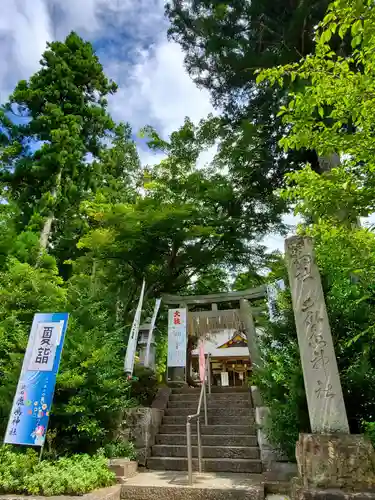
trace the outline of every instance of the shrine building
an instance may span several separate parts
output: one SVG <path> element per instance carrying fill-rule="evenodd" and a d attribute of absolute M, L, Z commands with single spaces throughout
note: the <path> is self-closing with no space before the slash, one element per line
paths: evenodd
<path fill-rule="evenodd" d="M 246 380 L 252 372 L 253 365 L 258 363 L 259 357 L 257 346 L 257 338 L 261 333 L 261 329 L 256 324 L 256 318 L 264 310 L 264 298 L 266 294 L 266 286 L 262 286 L 238 292 L 230 292 L 196 296 L 178 296 L 166 295 L 162 297 L 163 302 L 174 308 L 179 307 L 187 309 L 187 328 L 188 344 L 193 347 L 187 357 L 187 366 L 185 370 L 178 368 L 173 369 L 168 379 L 175 381 L 187 379 L 187 373 L 194 380 L 199 380 L 199 341 L 203 339 L 205 355 L 210 355 L 211 384 L 218 386 L 240 386 L 246 384 Z"/>

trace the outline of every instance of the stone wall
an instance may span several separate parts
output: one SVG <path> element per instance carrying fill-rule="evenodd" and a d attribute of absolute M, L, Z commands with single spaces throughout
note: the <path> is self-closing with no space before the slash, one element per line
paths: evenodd
<path fill-rule="evenodd" d="M 46 500 L 48 497 L 48 500 L 76 500 L 78 497 L 81 500 L 120 500 L 121 487 L 122 486 L 118 485 L 113 486 L 97 490 L 83 495 L 79 497 L 66 495 L 45 497 L 43 496 L 26 496 L 14 494 L 0 495 L 0 500 Z"/>
<path fill-rule="evenodd" d="M 151 407 L 144 407 L 130 408 L 125 410 L 123 416 L 118 432 L 118 437 L 133 442 L 137 453 L 138 464 L 145 467 L 150 456 L 151 448 L 155 443 L 155 437 L 159 430 L 169 398 L 171 390 L 167 386 L 159 389 L 157 394 Z"/>
<path fill-rule="evenodd" d="M 297 475 L 297 465 L 288 461 L 288 457 L 276 450 L 269 442 L 265 430 L 270 411 L 268 407 L 263 405 L 261 395 L 258 387 L 252 385 L 251 390 L 252 399 L 255 409 L 255 418 L 257 429 L 257 437 L 263 469 L 266 472 L 274 473 L 281 476 L 287 480 Z"/>

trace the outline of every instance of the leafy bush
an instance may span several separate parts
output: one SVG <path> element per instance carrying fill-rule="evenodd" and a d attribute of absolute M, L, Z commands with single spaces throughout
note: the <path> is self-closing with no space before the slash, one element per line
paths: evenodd
<path fill-rule="evenodd" d="M 0 493 L 24 493 L 25 478 L 33 474 L 34 469 L 38 464 L 38 455 L 34 450 L 29 449 L 24 453 L 14 452 L 10 446 L 0 446 Z"/>
<path fill-rule="evenodd" d="M 113 484 L 114 480 L 114 474 L 108 468 L 108 460 L 103 456 L 97 455 L 93 457 L 86 455 L 77 455 L 67 458 L 61 458 L 55 462 L 42 462 L 35 467 L 32 475 L 25 477 L 25 489 L 27 493 L 35 495 L 44 495 L 46 496 L 68 494 L 66 495 L 83 494 L 95 489 Z"/>
<path fill-rule="evenodd" d="M 134 374 L 137 379 L 132 381 L 131 394 L 140 404 L 146 406 L 150 406 L 155 396 L 158 389 L 158 382 L 156 374 L 150 369 L 137 364 L 135 367 Z"/>
<path fill-rule="evenodd" d="M 104 446 L 104 453 L 107 458 L 129 458 L 129 460 L 136 460 L 136 453 L 135 448 L 133 443 L 127 441 L 123 441 L 117 440 L 119 441 L 114 441 L 109 443 Z"/>
<path fill-rule="evenodd" d="M 375 422 L 371 422 L 363 421 L 362 424 L 363 429 L 365 434 L 371 441 L 374 447 L 375 445 Z"/>
<path fill-rule="evenodd" d="M 68 287 L 70 317 L 68 334 L 65 341 L 60 371 L 58 375 L 50 429 L 56 431 L 56 438 L 54 444 L 60 454 L 68 454 L 82 452 L 92 454 L 106 443 L 111 441 L 124 408 L 130 404 L 135 405 L 135 401 L 129 401 L 129 383 L 126 379 L 123 369 L 123 359 L 124 331 L 113 323 L 113 316 L 103 301 L 107 300 L 105 289 L 98 285 L 93 290 L 87 277 L 82 275 L 70 280 Z"/>
<path fill-rule="evenodd" d="M 295 446 L 299 432 L 309 432 L 309 420 L 296 332 L 293 313 L 291 307 L 291 299 L 289 293 L 285 292 L 281 297 L 280 306 L 284 316 L 283 320 L 276 323 L 267 323 L 264 327 L 264 333 L 259 341 L 263 360 L 263 365 L 261 369 L 256 371 L 252 378 L 252 384 L 259 386 L 264 404 L 270 408 L 270 416 L 264 429 L 269 440 L 275 448 L 286 454 L 290 460 L 295 460 Z"/>
<path fill-rule="evenodd" d="M 5 446 L 0 448 L 0 493 L 13 493 L 50 496 L 55 495 L 81 495 L 97 488 L 108 486 L 114 483 L 114 475 L 108 468 L 108 462 L 106 456 L 98 454 L 94 456 L 84 455 L 76 455 L 66 458 L 61 458 L 53 462 L 46 461 L 38 462 L 38 456 L 35 451 L 29 450 L 25 453 L 15 452 L 9 447 Z"/>
<path fill-rule="evenodd" d="M 46 269 L 40 266 L 35 267 L 27 263 L 23 263 L 12 257 L 7 262 L 5 267 L 0 271 L 0 402 L 0 435 L 4 434 L 14 396 L 32 321 L 35 312 L 41 312 L 65 310 L 66 298 L 66 293 L 62 286 L 62 279 L 58 276 L 56 264 L 52 269 Z"/>

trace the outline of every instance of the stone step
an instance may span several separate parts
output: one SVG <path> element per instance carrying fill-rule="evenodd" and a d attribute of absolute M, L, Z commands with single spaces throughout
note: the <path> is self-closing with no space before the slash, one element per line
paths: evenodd
<path fill-rule="evenodd" d="M 298 471 L 297 464 L 288 462 L 279 462 L 274 464 L 271 471 L 266 471 L 263 473 L 265 493 L 268 495 L 278 494 L 279 495 L 281 494 L 290 496 L 291 493 L 292 479 L 293 478 L 298 476 Z"/>
<path fill-rule="evenodd" d="M 264 487 L 262 483 L 262 476 L 258 474 L 203 473 L 201 474 L 194 474 L 194 486 L 190 487 L 187 483 L 187 476 L 186 471 L 177 472 L 173 471 L 147 471 L 127 480 L 121 487 L 121 498 L 125 500 L 157 500 L 170 498 L 172 500 L 264 500 Z"/>
<path fill-rule="evenodd" d="M 241 401 L 239 400 L 246 401 L 250 401 L 250 394 L 246 392 L 247 393 L 215 393 L 207 394 L 208 401 L 234 401 L 232 400 Z M 201 393 L 182 393 L 180 394 L 170 394 L 170 401 L 198 401 Z"/>
<path fill-rule="evenodd" d="M 198 404 L 199 400 L 198 398 L 195 400 L 177 400 L 169 401 L 168 408 L 190 408 L 196 411 Z M 251 409 L 252 407 L 249 399 L 235 399 L 231 398 L 229 404 L 230 407 L 237 408 L 246 408 Z M 208 408 L 222 408 L 223 406 L 228 407 L 228 400 L 224 399 L 208 399 Z"/>
<path fill-rule="evenodd" d="M 258 443 L 256 435 L 202 435 L 202 446 L 245 446 L 254 447 L 258 446 Z M 156 437 L 156 444 L 167 445 L 186 445 L 186 433 L 184 434 L 158 434 Z M 197 445 L 197 436 L 192 434 L 192 444 Z"/>
<path fill-rule="evenodd" d="M 248 408 L 232 407 L 225 407 L 213 408 L 208 406 L 207 410 L 208 416 L 227 417 L 239 417 L 254 416 L 254 411 Z M 188 407 L 186 408 L 168 408 L 165 412 L 165 416 L 187 416 L 196 413 L 198 407 L 194 407 L 190 408 Z M 204 416 L 204 409 L 202 404 L 201 411 L 201 415 Z"/>
<path fill-rule="evenodd" d="M 228 425 L 228 426 L 233 424 L 238 425 L 254 425 L 254 417 L 250 415 L 237 417 L 236 415 L 230 416 L 212 416 L 212 413 L 208 419 L 208 425 Z M 187 416 L 183 415 L 184 416 L 164 416 L 162 422 L 163 425 L 182 424 L 186 424 Z"/>
<path fill-rule="evenodd" d="M 236 447 L 230 446 L 202 446 L 202 454 L 203 458 L 220 458 L 259 459 L 259 447 L 248 447 L 240 446 Z M 152 456 L 159 457 L 187 457 L 187 445 L 154 445 L 152 448 Z M 198 446 L 192 446 L 193 457 L 198 457 Z"/>
<path fill-rule="evenodd" d="M 207 425 L 209 426 L 201 425 L 201 433 L 208 435 L 256 435 L 256 426 L 248 424 L 249 425 Z M 163 424 L 160 428 L 159 433 L 162 434 L 186 434 L 186 418 L 185 420 L 185 424 L 171 424 L 167 425 Z M 192 424 L 192 433 L 196 435 L 196 426 Z"/>
<path fill-rule="evenodd" d="M 248 393 L 250 392 L 248 387 L 244 386 L 234 387 L 225 387 L 211 386 L 211 393 Z M 196 393 L 200 393 L 201 389 L 200 387 L 196 388 L 192 388 L 187 386 L 185 386 L 181 388 L 173 388 L 172 391 L 173 394 L 184 394 L 188 393 L 192 394 Z"/>
<path fill-rule="evenodd" d="M 252 473 L 260 474 L 262 471 L 262 464 L 260 460 L 256 459 L 244 459 L 222 458 L 205 458 L 203 461 L 203 470 L 206 472 L 221 472 Z M 187 458 L 181 457 L 149 457 L 147 464 L 149 469 L 154 470 L 162 470 L 187 471 Z M 198 470 L 198 460 L 193 458 L 193 470 Z"/>

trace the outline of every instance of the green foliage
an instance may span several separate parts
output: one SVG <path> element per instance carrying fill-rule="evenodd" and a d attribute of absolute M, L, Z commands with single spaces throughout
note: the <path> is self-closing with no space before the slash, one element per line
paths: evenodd
<path fill-rule="evenodd" d="M 38 454 L 33 450 L 29 449 L 24 453 L 16 452 L 9 446 L 0 446 L 0 492 L 4 494 L 9 492 L 13 493 L 18 492 L 23 493 L 24 489 L 25 479 L 32 474 L 35 468 L 38 464 Z"/>
<path fill-rule="evenodd" d="M 214 0 L 168 0 L 166 12 L 171 24 L 169 31 L 170 38 L 179 43 L 185 55 L 185 65 L 190 75 L 198 85 L 208 90 L 220 115 L 208 121 L 209 135 L 215 139 L 218 149 L 217 164 L 228 171 L 239 198 L 244 202 L 258 200 L 270 220 L 285 209 L 285 205 L 275 191 L 284 185 L 284 175 L 299 169 L 308 160 L 316 171 L 321 171 L 317 156 L 310 144 L 303 150 L 293 150 L 283 153 L 278 143 L 288 130 L 278 113 L 280 106 L 285 104 L 291 83 L 286 80 L 281 88 L 273 88 L 266 82 L 256 83 L 257 69 L 271 68 L 275 65 L 293 63 L 314 50 L 314 28 L 323 19 L 329 0 L 294 1 L 284 0 L 225 0 L 218 2 Z"/>
<path fill-rule="evenodd" d="M 4 433 L 18 378 L 33 316 L 36 311 L 45 312 L 64 310 L 66 305 L 66 292 L 62 287 L 62 279 L 58 276 L 56 266 L 47 269 L 42 267 L 35 268 L 12 257 L 7 261 L 7 265 L 0 273 L 0 399 L 2 403 L 0 407 L 0 434 Z"/>
<path fill-rule="evenodd" d="M 156 394 L 158 387 L 158 382 L 156 374 L 150 369 L 139 365 L 135 365 L 134 374 L 137 379 L 131 382 L 131 393 L 132 397 L 136 399 L 141 405 L 146 406 L 150 406 Z"/>
<path fill-rule="evenodd" d="M 105 289 L 97 283 L 93 285 L 91 278 L 80 275 L 70 281 L 68 287 L 69 304 L 67 309 L 71 311 L 68 334 L 66 336 L 60 371 L 58 376 L 51 423 L 51 428 L 57 431 L 55 446 L 62 452 L 93 452 L 104 443 L 112 439 L 112 434 L 116 429 L 116 423 L 124 408 L 135 403 L 129 399 L 129 384 L 125 377 L 123 370 L 124 348 L 123 344 L 124 330 L 113 320 L 104 295 Z"/>
<path fill-rule="evenodd" d="M 289 188 L 286 196 L 296 204 L 296 211 L 306 216 L 310 211 L 315 218 L 324 217 L 337 218 L 339 222 L 354 223 L 357 216 L 366 216 L 374 211 L 374 160 L 372 152 L 374 139 L 372 123 L 375 106 L 374 92 L 375 16 L 371 1 L 360 2 L 335 0 L 331 5 L 316 34 L 317 45 L 315 53 L 297 63 L 263 71 L 259 76 L 258 81 L 268 80 L 271 84 L 283 82 L 285 77 L 306 83 L 289 94 L 287 104 L 279 111 L 290 131 L 279 143 L 286 149 L 314 148 L 322 157 L 338 153 L 342 160 L 341 165 L 327 171 L 320 180 L 308 167 L 303 171 L 289 176 Z M 345 55 L 332 49 L 332 36 L 351 41 L 351 48 L 346 50 Z"/>
<path fill-rule="evenodd" d="M 366 229 L 359 227 L 349 228 L 343 225 L 335 226 L 326 222 L 321 222 L 306 231 L 314 237 L 317 258 L 324 280 L 325 295 L 339 368 L 341 375 L 345 401 L 352 432 L 361 432 L 361 419 L 368 421 L 373 419 L 375 407 L 373 403 L 375 395 L 375 353 L 373 347 L 374 332 L 373 327 L 375 320 L 373 306 L 375 295 L 374 283 L 375 263 L 375 235 Z"/>
<path fill-rule="evenodd" d="M 316 33 L 317 46 L 314 54 L 295 64 L 263 71 L 259 79 L 284 85 L 284 78 L 305 83 L 289 94 L 289 102 L 280 112 L 290 132 L 281 141 L 284 148 L 298 149 L 312 146 L 322 155 L 328 157 L 334 153 L 341 155 L 341 164 L 334 167 L 327 165 L 323 174 L 319 176 L 309 166 L 288 176 L 288 185 L 283 195 L 295 204 L 297 213 L 302 215 L 305 222 L 299 228 L 299 233 L 313 237 L 316 257 L 322 277 L 325 296 L 351 432 L 365 432 L 374 440 L 375 357 L 374 348 L 374 310 L 375 236 L 373 232 L 359 225 L 358 217 L 374 212 L 373 145 L 373 80 L 375 32 L 375 20 L 372 2 L 363 2 L 336 0 L 331 4 L 327 14 Z M 288 452 L 289 431 L 284 424 L 288 415 L 293 425 L 293 436 L 306 429 L 304 415 L 297 414 L 294 402 L 298 391 L 290 389 L 290 400 L 285 408 L 285 399 L 283 395 L 272 397 L 274 384 L 269 383 L 270 373 L 283 385 L 290 384 L 292 372 L 285 371 L 295 349 L 285 339 L 281 348 L 285 350 L 281 361 L 270 358 L 259 380 L 267 400 L 270 401 L 272 419 L 270 437 Z M 335 37 L 345 41 L 346 55 L 333 51 Z M 284 312 L 291 315 L 290 304 Z M 301 399 L 297 408 L 304 408 Z"/>
<path fill-rule="evenodd" d="M 102 454 L 91 457 L 87 455 L 77 455 L 67 458 L 62 458 L 54 462 L 45 461 L 39 462 L 37 452 L 28 449 L 25 453 L 13 452 L 11 447 L 0 447 L 0 490 L 2 494 L 12 493 L 49 496 L 60 495 L 81 495 L 95 489 L 113 484 L 115 475 L 109 471 L 107 459 Z"/>
<path fill-rule="evenodd" d="M 363 424 L 363 426 L 364 432 L 371 441 L 374 447 L 375 445 L 375 422 L 368 422 L 364 421 Z"/>
<path fill-rule="evenodd" d="M 229 287 L 230 276 L 226 269 L 216 266 L 214 267 L 207 267 L 197 274 L 196 278 L 193 283 L 189 284 L 189 285 L 184 292 L 184 294 L 189 295 L 201 295 L 218 292 L 223 292 L 228 291 Z"/>
<path fill-rule="evenodd" d="M 104 446 L 104 453 L 107 458 L 127 458 L 130 460 L 136 460 L 136 453 L 135 448 L 133 443 L 126 441 L 117 440 L 112 442 L 108 443 Z"/>
<path fill-rule="evenodd" d="M 123 375 L 123 360 L 142 280 L 146 277 L 144 316 L 153 308 L 153 299 L 163 293 L 203 293 L 230 289 L 232 277 L 241 271 L 237 284 L 241 287 L 252 278 L 251 272 L 264 263 L 264 247 L 259 243 L 266 233 L 280 229 L 280 211 L 285 206 L 275 189 L 283 184 L 285 157 L 278 155 L 283 166 L 274 169 L 275 135 L 265 144 L 268 127 L 259 127 L 247 113 L 245 121 L 238 115 L 226 130 L 222 121 L 212 117 L 196 126 L 189 119 L 166 140 L 149 126 L 142 131 L 151 150 L 164 153 L 164 159 L 152 168 L 141 168 L 129 125 L 114 123 L 107 111 L 106 96 L 117 89 L 106 77 L 91 45 L 72 33 L 62 42 L 51 42 L 43 55 L 40 70 L 27 81 L 20 81 L 0 115 L 0 195 L 7 203 L 0 206 L 0 427 L 4 430 L 15 388 L 33 314 L 37 312 L 69 311 L 70 317 L 51 415 L 47 454 L 52 458 L 79 452 L 95 453 L 97 449 L 115 446 L 116 428 L 125 408 L 138 404 L 150 404 L 157 388 L 158 376 L 165 372 L 166 354 L 166 314 L 161 310 L 156 332 L 157 356 L 157 375 L 137 368 L 137 380 L 130 382 Z M 43 481 L 60 474 L 53 493 L 71 488 L 63 460 L 48 466 L 40 476 Z M 223 139 L 214 163 L 201 167 L 200 161 L 208 146 L 213 145 L 219 136 Z M 69 467 L 77 467 L 77 475 L 72 474 L 80 493 L 88 486 L 90 473 L 79 478 L 79 466 L 69 461 Z M 26 490 L 36 495 L 48 490 L 34 475 Z M 269 106 L 260 101 L 256 112 L 271 116 L 276 101 Z M 219 21 L 227 17 L 227 9 L 215 9 Z M 14 120 L 14 114 L 22 114 L 23 120 Z"/>
<path fill-rule="evenodd" d="M 365 431 L 372 436 L 375 393 L 374 318 L 375 235 L 365 228 L 348 226 L 340 224 L 335 226 L 330 222 L 322 222 L 302 228 L 301 232 L 313 237 L 316 256 L 322 277 L 326 302 L 351 432 L 358 433 Z M 299 353 L 290 298 L 287 293 L 281 295 L 280 304 L 284 317 L 282 321 L 265 325 L 265 333 L 262 337 L 261 348 L 264 365 L 256 374 L 254 383 L 259 386 L 266 404 L 270 407 L 271 415 L 267 430 L 270 440 L 292 458 L 294 454 L 293 448 L 299 432 L 309 432 L 309 423 Z M 284 268 L 284 275 L 276 276 L 286 278 Z"/>
<path fill-rule="evenodd" d="M 197 169 L 196 163 L 202 150 L 198 129 L 187 119 L 184 126 L 172 134 L 170 142 L 164 141 L 149 127 L 144 132 L 149 138 L 149 146 L 153 149 L 162 151 L 168 156 L 160 164 L 153 167 L 152 171 L 145 170 L 143 181 L 144 196 L 138 196 L 133 203 L 109 203 L 97 198 L 84 206 L 85 214 L 90 220 L 93 227 L 80 241 L 79 246 L 101 260 L 113 260 L 121 275 L 135 275 L 139 284 L 146 275 L 150 287 L 147 291 L 148 295 L 167 290 L 174 291 L 187 287 L 192 277 L 211 266 L 229 265 L 234 266 L 246 262 L 259 251 L 258 238 L 271 227 L 278 227 L 274 221 L 270 221 L 267 213 L 256 212 L 255 206 L 241 203 L 231 182 L 211 167 Z"/>
<path fill-rule="evenodd" d="M 295 460 L 295 446 L 299 432 L 309 432 L 309 420 L 301 365 L 293 312 L 289 293 L 285 292 L 279 296 L 279 308 L 283 318 L 274 323 L 268 322 L 263 326 L 264 332 L 260 340 L 260 348 L 263 362 L 261 369 L 257 370 L 252 380 L 252 384 L 257 385 L 261 392 L 264 404 L 270 408 L 270 416 L 267 421 L 265 430 L 271 443 L 278 449 L 286 454 L 290 460 Z M 286 271 L 285 266 L 280 274 L 275 277 L 286 279 Z"/>
<path fill-rule="evenodd" d="M 163 376 L 167 373 L 167 365 L 168 343 L 168 338 L 167 331 L 165 330 L 161 332 L 156 336 L 156 361 L 157 359 L 156 367 L 156 371 L 157 377 L 159 384 L 163 380 Z"/>
<path fill-rule="evenodd" d="M 89 42 L 84 42 L 76 33 L 70 33 L 64 42 L 51 42 L 41 58 L 41 69 L 27 81 L 20 81 L 0 112 L 1 133 L 0 168 L 0 180 L 1 192 L 16 203 L 19 210 L 18 222 L 21 229 L 28 228 L 40 234 L 42 247 L 46 247 L 49 239 L 54 242 L 53 249 L 59 256 L 59 247 L 55 241 L 61 239 L 61 231 L 64 231 L 64 239 L 74 240 L 81 227 L 75 216 L 80 203 L 94 189 L 98 178 L 96 161 L 101 154 L 103 138 L 109 138 L 115 125 L 106 110 L 107 106 L 106 96 L 115 92 L 117 86 L 105 77 L 102 67 Z M 23 118 L 16 124 L 11 120 L 15 114 Z M 34 151 L 29 145 L 39 143 L 39 147 Z M 94 161 L 86 161 L 89 154 Z"/>

